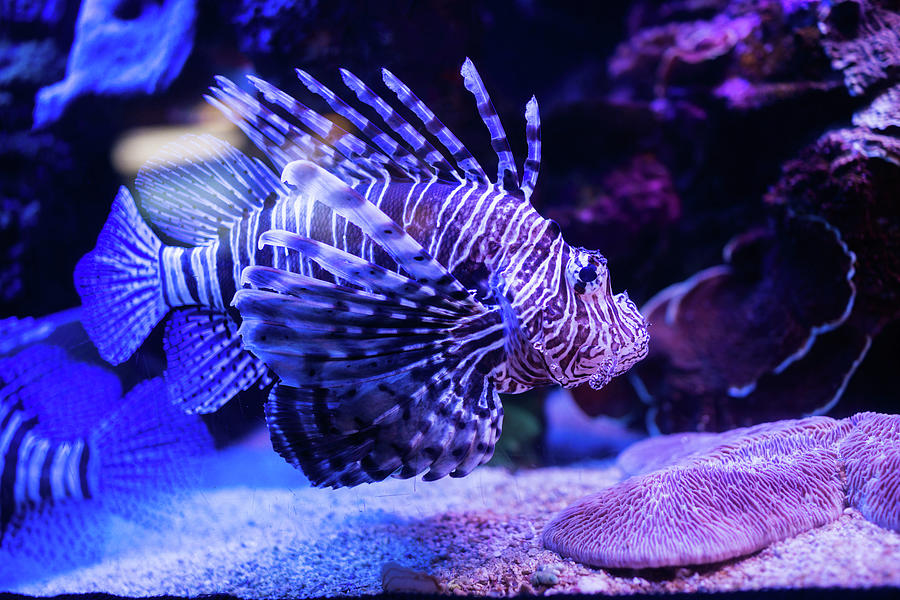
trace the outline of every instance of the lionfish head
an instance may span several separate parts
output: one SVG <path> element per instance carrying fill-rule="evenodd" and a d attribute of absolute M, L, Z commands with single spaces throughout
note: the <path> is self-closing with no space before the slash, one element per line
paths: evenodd
<path fill-rule="evenodd" d="M 570 247 L 564 243 L 562 273 L 552 274 L 562 279 L 558 285 L 559 292 L 543 307 L 540 316 L 540 326 L 534 347 L 542 353 L 550 379 L 566 387 L 572 387 L 588 381 L 594 389 L 600 389 L 614 377 L 620 375 L 647 355 L 649 336 L 644 318 L 626 293 L 613 294 L 606 259 L 599 252 Z"/>

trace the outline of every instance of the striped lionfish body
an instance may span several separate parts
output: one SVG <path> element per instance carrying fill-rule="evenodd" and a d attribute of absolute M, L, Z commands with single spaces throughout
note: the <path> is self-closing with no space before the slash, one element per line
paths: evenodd
<path fill-rule="evenodd" d="M 342 486 L 427 472 L 426 479 L 463 475 L 490 458 L 500 430 L 502 411 L 497 393 L 515 393 L 546 384 L 601 386 L 645 356 L 648 337 L 643 319 L 626 294 L 612 295 L 605 259 L 598 253 L 566 245 L 557 224 L 541 217 L 529 203 L 540 164 L 539 115 L 534 97 L 526 107 L 528 154 L 521 180 L 502 127 L 478 73 L 468 58 L 461 69 L 466 88 L 473 93 L 498 155 L 498 175 L 493 181 L 455 135 L 395 76 L 384 69 L 384 83 L 421 123 L 417 129 L 353 74 L 342 70 L 343 82 L 387 125 L 387 132 L 306 73 L 298 70 L 300 80 L 360 133 L 350 133 L 265 81 L 250 78 L 258 93 L 252 96 L 222 77 L 208 99 L 245 132 L 282 175 L 280 181 L 267 166 L 210 137 L 188 138 L 169 148 L 143 168 L 136 182 L 143 210 L 156 228 L 177 243 L 166 246 L 142 219 L 128 190 L 122 187 L 95 249 L 78 264 L 76 282 L 86 310 L 85 325 L 103 356 L 114 362 L 126 359 L 166 314 L 167 381 L 189 411 L 213 411 L 232 395 L 263 377 L 268 366 L 280 380 L 267 401 L 267 420 L 276 450 L 319 485 Z"/>
<path fill-rule="evenodd" d="M 186 457 L 201 454 L 212 443 L 205 427 L 198 418 L 182 414 L 170 403 L 163 381 L 159 378 L 139 384 L 123 398 L 119 380 L 114 374 L 98 366 L 73 360 L 59 347 L 39 344 L 28 348 L 11 357 L 0 358 L 0 540 L 32 509 L 63 501 L 103 498 L 115 502 L 125 496 L 142 497 L 152 488 L 172 486 L 172 475 L 179 472 Z"/>

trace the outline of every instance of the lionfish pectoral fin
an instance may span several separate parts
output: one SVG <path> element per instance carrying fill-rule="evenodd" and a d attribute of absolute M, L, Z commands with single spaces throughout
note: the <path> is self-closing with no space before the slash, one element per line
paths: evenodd
<path fill-rule="evenodd" d="M 462 476 L 489 459 L 500 432 L 502 412 L 498 397 L 488 379 L 474 374 L 468 377 L 435 364 L 427 375 L 428 367 L 420 367 L 423 375 L 414 375 L 407 371 L 360 383 L 350 382 L 335 386 L 308 385 L 297 387 L 279 384 L 272 392 L 266 406 L 266 415 L 273 446 L 289 463 L 301 469 L 314 485 L 322 487 L 346 487 L 383 480 L 390 476 L 408 479 L 426 471 L 424 480 L 434 480 L 449 475 Z"/>
<path fill-rule="evenodd" d="M 266 377 L 267 369 L 263 363 L 244 349 L 237 331 L 237 325 L 231 317 L 220 311 L 190 307 L 174 311 L 165 326 L 164 349 L 167 357 L 166 384 L 175 404 L 188 413 L 208 413 L 216 411 L 239 392 L 248 388 Z"/>
<path fill-rule="evenodd" d="M 503 348 L 503 327 L 500 317 L 465 295 L 455 298 L 446 292 L 460 283 L 444 272 L 434 284 L 423 283 L 314 240 L 281 230 L 263 235 L 259 241 L 297 251 L 338 277 L 366 288 L 359 290 L 268 267 L 255 266 L 244 269 L 242 281 L 256 289 L 239 289 L 233 303 L 243 318 L 240 331 L 245 347 L 263 360 L 282 380 L 267 402 L 267 421 L 275 448 L 287 461 L 303 470 L 315 485 L 338 487 L 381 480 L 391 475 L 411 477 L 427 470 L 426 479 L 465 474 L 489 458 L 499 432 L 502 412 L 496 392 L 478 364 L 485 354 Z"/>

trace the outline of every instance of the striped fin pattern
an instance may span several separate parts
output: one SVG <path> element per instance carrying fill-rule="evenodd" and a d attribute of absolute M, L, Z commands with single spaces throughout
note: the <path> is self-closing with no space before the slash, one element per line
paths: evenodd
<path fill-rule="evenodd" d="M 455 312 L 441 306 L 439 295 L 430 304 L 421 298 L 430 290 L 408 279 L 408 286 L 395 286 L 376 275 L 359 283 L 380 291 L 355 290 L 270 268 L 249 267 L 245 279 L 261 289 L 242 289 L 235 296 L 235 304 L 244 320 L 240 330 L 246 346 L 265 361 L 283 379 L 271 394 L 265 411 L 274 447 L 289 462 L 303 469 L 314 485 L 338 487 L 381 480 L 391 475 L 407 478 L 427 470 L 426 479 L 463 475 L 489 458 L 500 432 L 502 409 L 491 382 L 477 368 L 477 359 L 490 350 L 499 351 L 503 344 L 503 328 L 493 312 L 474 316 L 461 306 Z M 415 300 L 402 296 L 404 288 L 411 290 Z M 326 263 L 330 258 L 324 254 L 313 258 Z M 340 270 L 339 266 L 328 264 L 327 269 Z"/>
<path fill-rule="evenodd" d="M 367 138 L 377 145 L 392 161 L 402 165 L 412 173 L 420 177 L 427 178 L 429 173 L 427 164 L 423 164 L 422 157 L 418 153 L 413 154 L 356 110 L 342 100 L 333 92 L 303 70 L 297 68 L 296 73 L 303 84 L 312 92 L 323 98 L 335 112 L 347 119 Z M 422 137 L 423 145 L 428 143 Z"/>
<path fill-rule="evenodd" d="M 302 254 L 342 281 L 347 281 L 363 289 L 356 289 L 265 266 L 246 267 L 241 280 L 257 288 L 237 290 L 233 301 L 243 320 L 240 331 L 245 346 L 282 378 L 267 402 L 267 420 L 275 448 L 291 463 L 302 468 L 314 484 L 336 487 L 380 480 L 388 476 L 410 477 L 427 470 L 426 479 L 465 474 L 489 458 L 500 430 L 502 410 L 496 392 L 486 376 L 503 349 L 505 329 L 499 313 L 488 311 L 408 234 L 378 208 L 333 175 L 309 162 L 297 161 L 285 168 L 284 180 L 299 194 L 315 198 L 354 224 L 386 251 L 408 276 L 381 267 L 352 254 L 313 239 L 282 230 L 263 232 L 258 241 Z"/>
<path fill-rule="evenodd" d="M 88 436 L 89 443 L 96 457 L 97 495 L 103 497 L 105 503 L 127 515 L 129 505 L 155 490 L 169 492 L 187 484 L 196 474 L 197 460 L 213 449 L 213 440 L 202 420 L 198 416 L 185 414 L 173 402 L 163 379 L 158 377 L 140 383 L 126 394 L 120 408 L 103 420 Z"/>
<path fill-rule="evenodd" d="M 301 467 L 314 485 L 334 488 L 381 481 L 389 476 L 408 478 L 428 470 L 423 479 L 430 481 L 447 476 L 462 477 L 489 458 L 499 436 L 502 413 L 497 396 L 489 380 L 481 378 L 458 380 L 446 371 L 417 388 L 397 385 L 410 382 L 409 377 L 396 382 L 387 379 L 363 388 L 370 396 L 373 408 L 392 407 L 373 419 L 356 415 L 351 426 L 345 424 L 349 414 L 347 396 L 354 393 L 356 386 L 347 384 L 339 388 L 276 386 L 265 408 L 274 448 L 290 463 Z M 358 408 L 359 402 L 349 404 L 349 408 Z"/>
<path fill-rule="evenodd" d="M 533 96 L 526 105 L 526 136 L 528 151 L 524 167 L 524 174 L 521 189 L 526 200 L 530 200 L 536 184 L 540 167 L 541 155 L 540 120 L 537 98 Z"/>
<path fill-rule="evenodd" d="M 498 169 L 497 184 L 515 191 L 519 188 L 519 180 L 517 168 L 503 127 L 482 80 L 470 59 L 466 58 L 461 70 L 465 86 L 476 98 L 477 108 L 481 117 L 488 129 L 491 137 L 491 144 L 498 157 Z M 504 185 L 509 177 L 509 185 Z"/>
<path fill-rule="evenodd" d="M 318 139 L 303 129 L 300 123 L 293 119 L 287 120 L 241 89 L 225 77 L 216 76 L 217 87 L 211 88 L 212 96 L 205 96 L 206 100 L 221 111 L 230 120 L 241 129 L 278 169 L 282 169 L 291 161 L 305 159 L 314 161 L 350 180 L 357 180 L 361 177 L 357 168 L 340 157 L 334 148 Z"/>
<path fill-rule="evenodd" d="M 456 170 L 448 163 L 441 153 L 436 150 L 433 145 L 422 136 L 397 112 L 385 101 L 375 93 L 358 78 L 346 69 L 341 69 L 342 80 L 356 94 L 360 101 L 374 108 L 384 122 L 419 154 L 424 154 L 424 160 L 435 168 L 439 173 L 446 172 L 458 177 Z M 456 140 L 456 144 L 462 145 Z"/>
<path fill-rule="evenodd" d="M 215 412 L 239 392 L 258 382 L 263 386 L 268 383 L 266 366 L 258 359 L 244 350 L 233 319 L 226 312 L 196 308 L 185 308 L 174 312 L 166 323 L 166 333 L 164 337 L 164 348 L 167 358 L 165 380 L 174 403 L 188 414 Z"/>
<path fill-rule="evenodd" d="M 113 364 L 118 364 L 129 358 L 169 310 L 163 291 L 160 268 L 161 241 L 142 218 L 128 189 L 122 186 L 113 202 L 110 213 L 93 250 L 81 258 L 77 264 L 74 275 L 76 289 L 83 303 L 82 324 L 104 359 Z"/>
<path fill-rule="evenodd" d="M 141 207 L 148 215 L 152 223 L 167 235 L 179 242 L 193 246 L 206 245 L 218 238 L 220 229 L 230 227 L 244 216 L 245 212 L 260 210 L 266 199 L 277 197 L 284 189 L 270 169 L 257 160 L 249 158 L 225 142 L 208 135 L 198 136 L 188 135 L 162 148 L 159 154 L 147 162 L 140 170 L 135 183 L 141 202 Z"/>
<path fill-rule="evenodd" d="M 482 167 L 462 143 L 410 89 L 387 69 L 382 69 L 383 80 L 386 86 L 396 94 L 401 103 L 420 119 L 429 133 L 437 138 L 447 149 L 453 158 L 468 178 L 480 184 L 488 183 Z"/>
<path fill-rule="evenodd" d="M 389 169 L 394 180 L 425 181 L 435 179 L 451 183 L 469 181 L 482 186 L 490 183 L 482 167 L 466 147 L 402 81 L 386 69 L 382 70 L 383 82 L 422 124 L 417 126 L 407 121 L 386 101 L 346 68 L 340 71 L 343 82 L 357 97 L 360 102 L 374 109 L 386 127 L 381 128 L 303 70 L 297 69 L 298 77 L 308 90 L 324 99 L 335 112 L 346 119 L 358 130 L 362 137 L 346 131 L 278 88 L 256 77 L 248 78 L 263 98 L 258 100 L 224 77 L 216 77 L 217 85 L 206 98 L 233 122 L 265 153 L 279 170 L 296 160 L 309 160 L 331 172 L 351 186 L 367 181 L 384 180 Z M 518 171 L 503 128 L 482 81 L 471 61 L 467 59 L 462 68 L 465 85 L 476 97 L 479 112 L 491 135 L 492 145 L 499 157 L 498 182 L 511 192 L 521 192 Z M 526 123 L 536 135 L 529 135 L 530 172 L 526 167 L 526 184 L 531 195 L 539 166 L 539 153 L 537 109 L 534 101 L 534 110 L 525 111 L 535 117 Z M 446 150 L 438 148 L 419 131 L 420 126 Z"/>
<path fill-rule="evenodd" d="M 390 255 L 398 264 L 418 282 L 437 286 L 439 290 L 454 299 L 461 300 L 469 297 L 469 293 L 445 268 L 426 252 L 424 248 L 401 227 L 371 202 L 333 175 L 311 162 L 298 161 L 287 165 L 282 176 L 283 181 L 322 203 L 358 227 Z"/>

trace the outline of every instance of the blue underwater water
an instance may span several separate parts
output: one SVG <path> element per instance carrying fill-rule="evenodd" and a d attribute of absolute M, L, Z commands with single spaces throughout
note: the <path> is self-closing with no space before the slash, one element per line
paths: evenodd
<path fill-rule="evenodd" d="M 40 595 L 101 591 L 127 595 L 231 593 L 241 597 L 349 595 L 387 591 L 528 593 L 548 589 L 531 576 L 539 566 L 564 560 L 540 545 L 540 528 L 508 515 L 485 490 L 519 507 L 538 489 L 548 517 L 597 485 L 614 483 L 612 458 L 646 435 L 719 431 L 823 413 L 839 419 L 864 411 L 895 414 L 900 302 L 900 219 L 895 203 L 900 174 L 900 14 L 889 1 L 643 0 L 585 5 L 538 0 L 385 2 L 254 0 L 0 0 L 0 591 Z M 382 66 L 402 80 L 482 164 L 489 180 L 505 158 L 460 70 L 467 56 L 477 67 L 521 173 L 529 170 L 536 136 L 525 106 L 533 94 L 540 107 L 540 174 L 533 192 L 517 182 L 512 191 L 555 225 L 570 246 L 601 252 L 613 293 L 627 292 L 650 338 L 648 357 L 604 386 L 544 387 L 503 395 L 503 430 L 488 465 L 431 493 L 422 477 L 334 491 L 315 488 L 300 468 L 305 439 L 271 429 L 282 363 L 257 357 L 236 382 L 240 322 L 278 318 L 230 306 L 230 296 L 214 311 L 143 316 L 141 290 L 113 305 L 89 306 L 82 277 L 108 282 L 104 256 L 76 273 L 76 264 L 97 246 L 179 267 L 212 258 L 164 258 L 162 247 L 185 248 L 227 238 L 228 215 L 250 213 L 254 207 L 219 205 L 218 222 L 189 201 L 177 209 L 185 223 L 166 222 L 139 191 L 139 169 L 184 135 L 217 137 L 263 166 L 262 185 L 278 186 L 280 151 L 291 160 L 291 136 L 275 130 L 292 112 L 284 100 L 267 128 L 252 121 L 242 132 L 210 95 L 236 111 L 246 99 L 274 101 L 247 77 L 263 78 L 326 117 L 302 122 L 315 146 L 337 142 L 318 128 L 333 122 L 375 144 L 367 130 L 297 80 L 295 68 L 308 72 L 392 136 L 409 156 L 419 149 L 345 84 L 339 68 L 348 68 L 453 162 L 464 156 L 382 83 Z M 443 544 L 454 520 L 498 534 L 490 516 L 509 520 L 509 545 L 488 536 Z M 825 579 L 807 585 L 900 585 L 897 575 L 876 566 L 857 580 Z M 123 232 L 139 222 L 162 245 L 144 248 Z M 175 382 L 192 368 L 214 400 L 195 399 L 197 390 Z M 516 564 L 509 581 L 476 570 L 491 561 Z M 571 476 L 571 498 L 539 484 L 544 469 L 554 483 Z M 204 319 L 216 322 L 215 334 L 192 336 L 189 328 Z M 494 282 L 485 265 L 452 276 Z M 296 422 L 329 432 L 321 411 Z M 214 181 L 223 163 L 204 159 L 198 168 Z M 614 573 L 612 587 L 583 589 L 624 593 L 626 576 Z M 380 569 L 395 562 L 413 570 L 390 579 Z M 319 153 L 316 163 L 337 173 L 344 163 Z M 177 289 L 190 300 L 206 292 L 193 281 Z M 517 544 L 535 551 L 515 561 L 503 552 Z M 506 302 L 479 289 L 474 297 L 494 307 Z M 338 147 L 335 155 L 362 164 L 354 148 Z M 383 340 L 363 338 L 354 348 L 383 349 Z M 536 244 L 523 260 L 541 261 L 547 249 Z M 188 184 L 169 196 L 179 202 L 197 190 Z M 559 589 L 579 592 L 570 571 Z M 319 463 L 337 472 L 344 457 Z M 173 356 L 197 361 L 179 371 Z M 683 591 L 684 576 L 662 577 Z M 314 483 L 335 480 L 307 472 Z"/>

